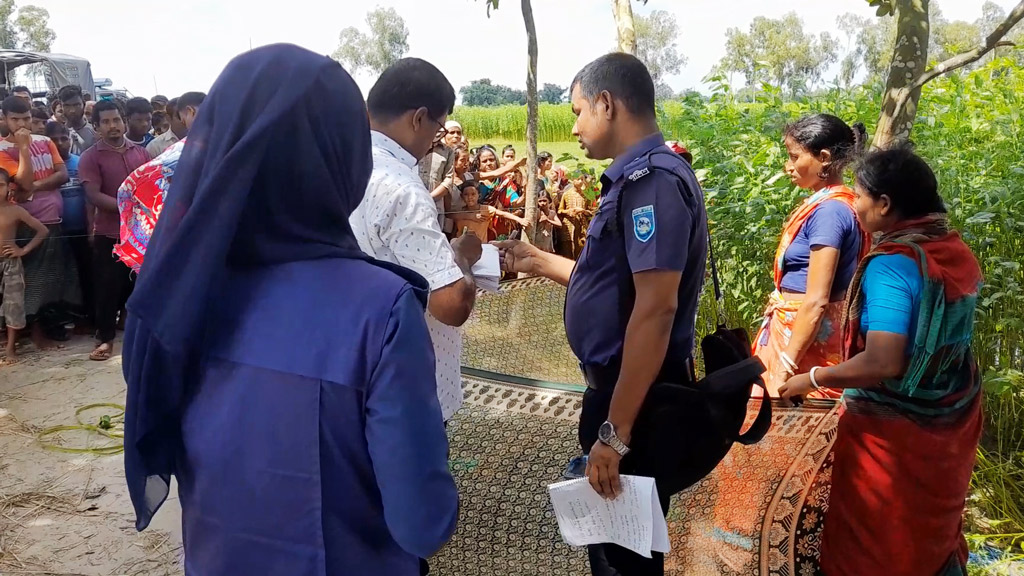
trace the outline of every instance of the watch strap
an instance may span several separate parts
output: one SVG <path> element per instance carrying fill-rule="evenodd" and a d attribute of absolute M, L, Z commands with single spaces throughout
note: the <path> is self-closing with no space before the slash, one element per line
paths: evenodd
<path fill-rule="evenodd" d="M 617 434 L 615 431 L 614 426 L 611 426 L 611 434 L 610 438 L 606 439 L 598 437 L 600 441 L 613 449 L 621 456 L 625 456 L 630 452 L 630 448 L 618 438 Z"/>

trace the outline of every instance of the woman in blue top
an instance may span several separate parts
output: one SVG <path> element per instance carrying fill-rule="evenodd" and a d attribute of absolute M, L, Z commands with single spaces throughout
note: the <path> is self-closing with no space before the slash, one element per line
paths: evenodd
<path fill-rule="evenodd" d="M 856 220 L 853 209 L 854 192 L 843 184 L 843 170 L 862 149 L 865 138 L 864 126 L 858 123 L 852 128 L 835 116 L 820 114 L 801 119 L 785 128 L 785 143 L 789 157 L 784 168 L 794 184 L 812 193 L 788 217 L 773 263 L 775 290 L 769 299 L 764 321 L 755 341 L 754 352 L 767 367 L 766 382 L 769 392 L 774 395 L 789 376 L 805 372 L 812 366 L 837 363 L 839 359 L 839 323 L 848 285 L 868 242 Z"/>
<path fill-rule="evenodd" d="M 419 575 L 419 558 L 432 556 L 449 538 L 455 527 L 458 503 L 455 485 L 447 467 L 447 444 L 433 377 L 434 356 L 424 318 L 427 284 L 413 273 L 369 260 L 359 249 L 347 220 L 362 198 L 371 172 L 369 126 L 362 97 L 356 84 L 336 62 L 294 46 L 278 45 L 256 49 L 233 60 L 216 81 L 192 130 L 130 303 L 123 356 L 128 390 L 125 430 L 125 471 L 140 530 L 145 528 L 167 495 L 170 475 L 177 477 L 182 511 L 186 575 L 286 574 L 290 576 Z"/>

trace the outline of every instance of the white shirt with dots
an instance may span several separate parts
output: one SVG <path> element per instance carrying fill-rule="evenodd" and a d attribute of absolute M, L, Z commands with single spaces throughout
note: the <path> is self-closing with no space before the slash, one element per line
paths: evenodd
<path fill-rule="evenodd" d="M 432 291 L 442 288 L 462 279 L 464 274 L 454 261 L 454 253 L 438 222 L 438 213 L 434 202 L 415 168 L 417 160 L 396 142 L 382 133 L 371 131 L 373 170 L 364 198 L 350 217 L 350 224 L 361 249 L 372 257 L 411 269 L 426 279 Z M 437 394 L 443 416 L 447 422 L 461 406 L 463 401 L 460 366 L 462 341 L 460 328 L 445 325 L 426 312 L 426 319 L 435 353 Z"/>

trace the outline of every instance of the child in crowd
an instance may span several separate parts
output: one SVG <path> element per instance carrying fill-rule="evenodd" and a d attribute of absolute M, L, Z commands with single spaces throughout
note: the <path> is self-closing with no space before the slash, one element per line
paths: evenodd
<path fill-rule="evenodd" d="M 69 178 L 67 182 L 61 187 L 61 191 L 64 203 L 64 210 L 62 224 L 62 231 L 75 235 L 84 235 L 88 233 L 87 223 L 92 220 L 85 215 L 87 210 L 84 193 L 78 174 L 79 155 L 71 153 L 72 142 L 69 131 L 64 125 L 54 122 L 48 122 L 45 129 L 45 134 L 54 144 L 67 169 Z"/>
<path fill-rule="evenodd" d="M 454 185 L 460 192 L 465 185 L 476 186 L 476 175 L 471 169 L 471 157 L 468 149 L 460 144 L 454 148 L 454 154 L 455 160 L 453 178 Z M 453 212 L 458 212 L 464 209 L 464 203 L 460 194 L 458 195 L 453 195 L 451 206 Z M 460 232 L 457 228 L 454 232 Z"/>
<path fill-rule="evenodd" d="M 50 104 L 50 108 L 51 116 L 49 120 L 57 123 L 64 124 L 66 121 L 65 117 L 63 113 L 62 103 L 59 98 L 54 98 Z"/>
<path fill-rule="evenodd" d="M 160 136 L 170 130 L 170 122 L 166 112 L 160 111 L 155 111 L 152 116 L 152 123 L 154 136 Z"/>
<path fill-rule="evenodd" d="M 537 191 L 538 225 L 534 240 L 536 246 L 545 252 L 554 253 L 553 234 L 553 228 L 561 228 L 562 224 L 555 211 L 552 207 L 550 194 L 544 189 L 542 184 L 538 182 Z"/>
<path fill-rule="evenodd" d="M 35 135 L 46 136 L 46 125 L 50 118 L 50 114 L 48 113 L 46 108 L 33 107 L 31 111 L 30 132 Z"/>
<path fill-rule="evenodd" d="M 552 185 L 551 172 L 553 168 L 553 157 L 551 153 L 544 151 L 538 153 L 536 161 L 536 169 L 538 181 L 542 182 L 545 188 L 545 189 L 552 190 Z"/>
<path fill-rule="evenodd" d="M 510 144 L 504 147 L 502 151 L 502 165 L 505 165 L 516 162 L 516 151 L 514 147 Z"/>
<path fill-rule="evenodd" d="M 586 174 L 581 174 L 572 180 L 572 185 L 565 189 L 559 202 L 557 211 L 564 225 L 560 253 L 564 256 L 574 260 L 578 258 L 582 251 L 586 233 L 586 227 L 594 213 L 587 206 L 587 200 L 584 194 L 588 187 Z"/>
<path fill-rule="evenodd" d="M 462 185 L 474 183 L 476 179 L 475 175 L 471 169 L 471 158 L 469 150 L 460 144 L 455 149 L 454 182 L 461 189 Z"/>
<path fill-rule="evenodd" d="M 7 338 L 5 364 L 16 363 L 16 344 L 18 331 L 26 327 L 25 292 L 25 284 L 24 269 L 21 258 L 39 246 L 48 235 L 49 231 L 40 221 L 32 216 L 22 207 L 11 201 L 9 195 L 10 175 L 6 170 L 0 169 L 0 248 L 0 270 L 3 274 L 0 278 L 0 291 L 2 291 L 2 314 L 6 324 Z M 36 232 L 34 236 L 24 247 L 19 247 L 15 241 L 18 224 L 25 224 Z"/>
<path fill-rule="evenodd" d="M 492 206 L 479 204 L 479 191 L 474 185 L 469 184 L 462 186 L 461 195 L 464 206 L 461 211 L 452 214 L 456 229 L 461 230 L 468 228 L 469 232 L 473 233 L 483 242 L 488 242 L 489 225 L 493 217 L 504 218 L 515 222 L 524 227 L 528 224 L 525 219 Z"/>

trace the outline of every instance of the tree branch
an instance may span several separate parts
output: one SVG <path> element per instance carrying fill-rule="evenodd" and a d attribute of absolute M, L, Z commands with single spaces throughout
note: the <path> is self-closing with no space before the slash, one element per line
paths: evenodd
<path fill-rule="evenodd" d="M 987 37 L 983 45 L 979 46 L 972 50 L 958 55 L 938 64 L 918 77 L 912 86 L 911 90 L 920 88 L 928 82 L 941 75 L 968 65 L 984 57 L 987 53 L 1000 46 L 1013 45 L 1012 43 L 1002 42 L 1002 38 L 1019 22 L 1024 18 L 1024 0 L 1022 0 L 1009 14 L 1005 20 Z"/>

